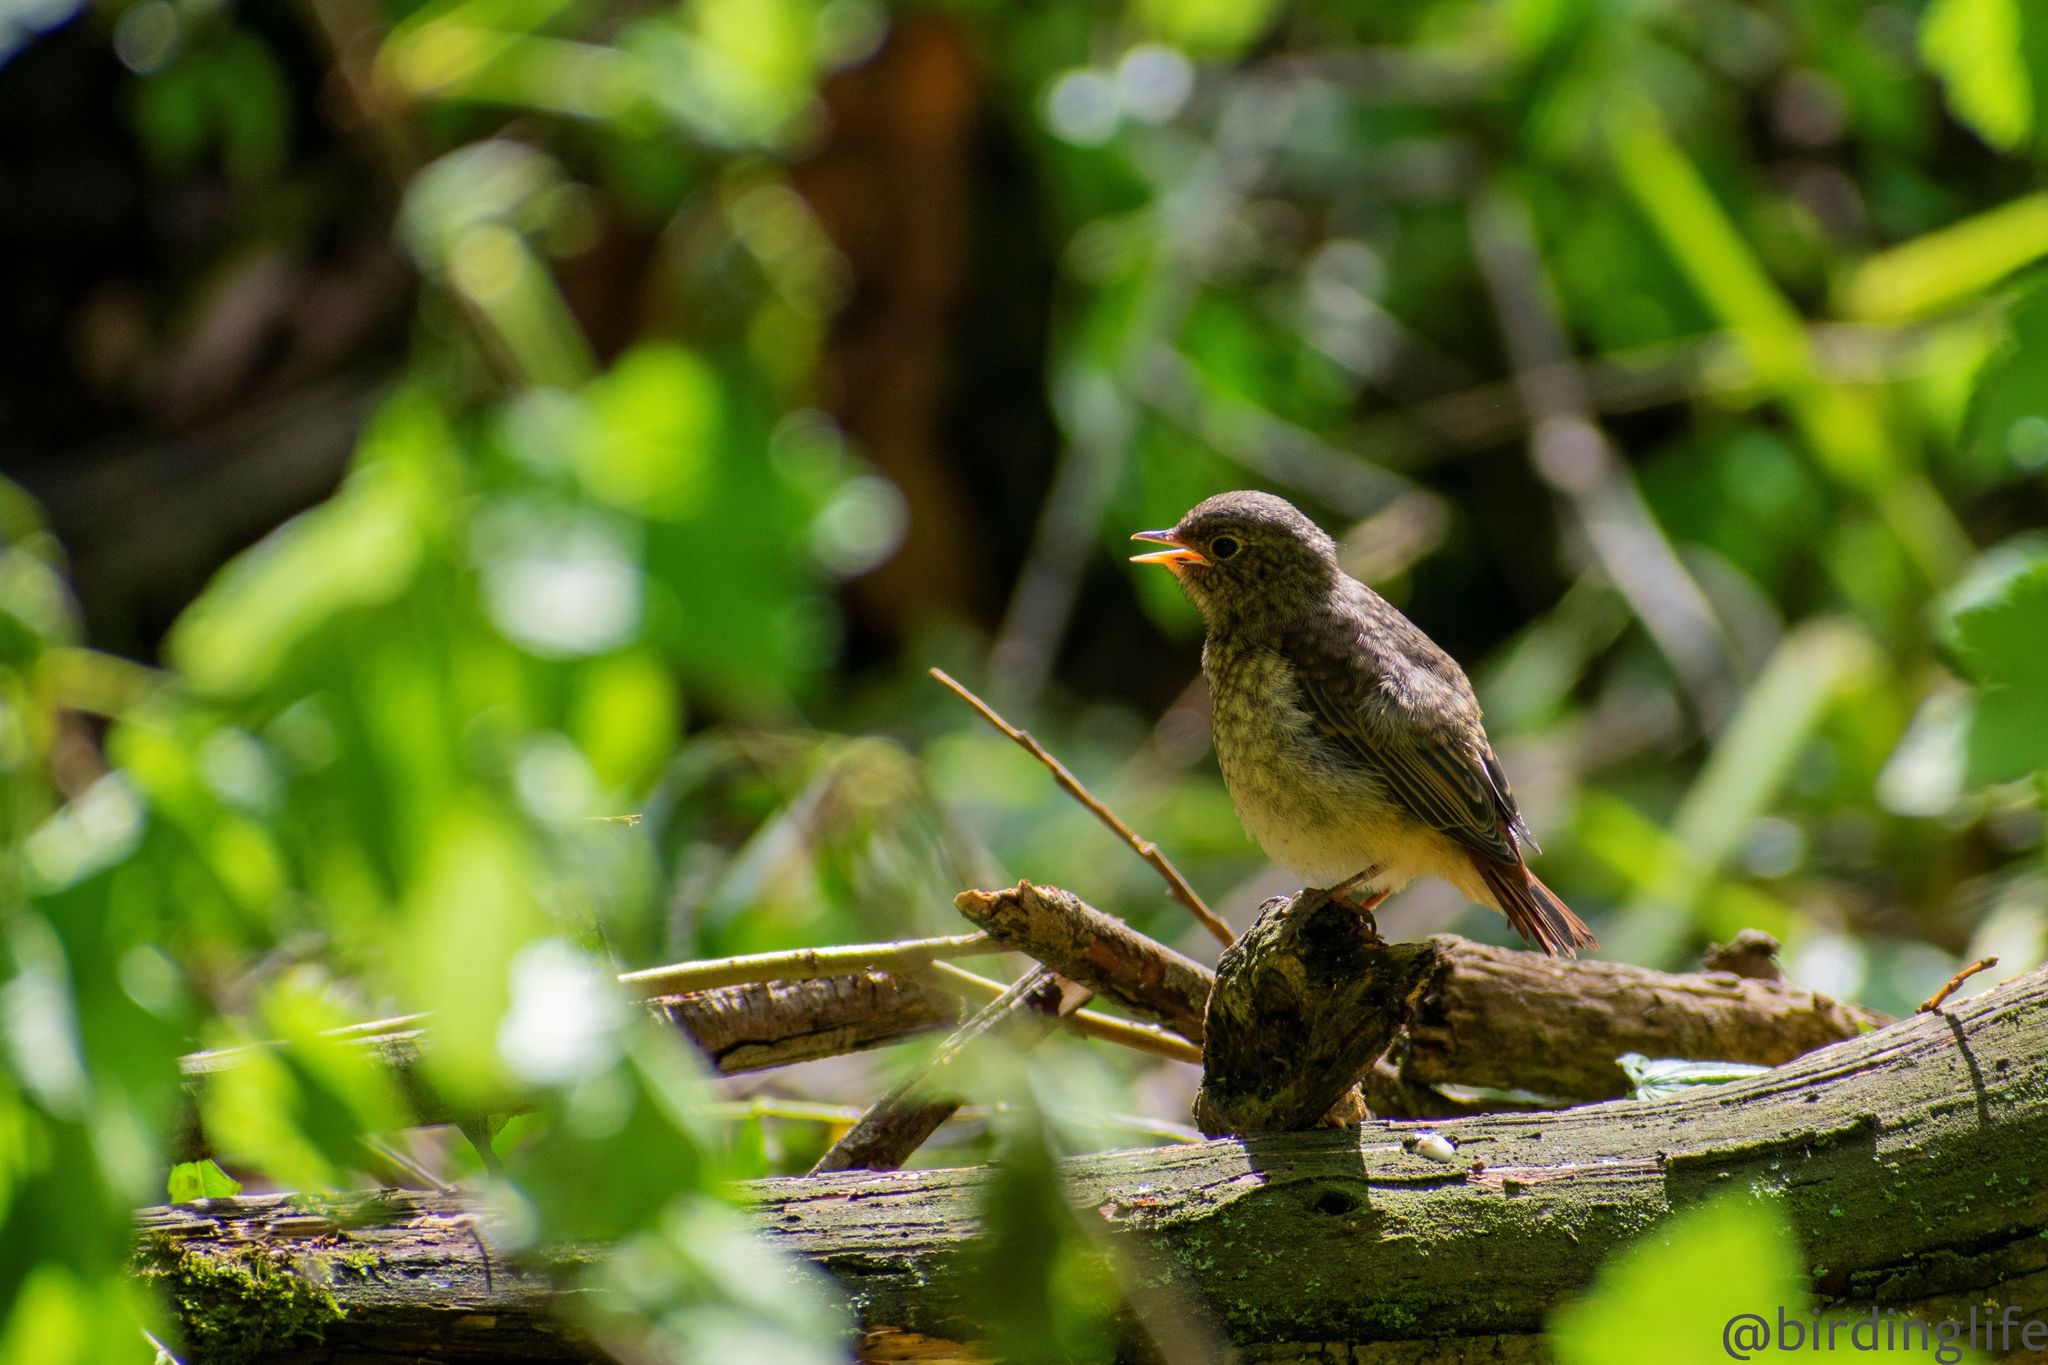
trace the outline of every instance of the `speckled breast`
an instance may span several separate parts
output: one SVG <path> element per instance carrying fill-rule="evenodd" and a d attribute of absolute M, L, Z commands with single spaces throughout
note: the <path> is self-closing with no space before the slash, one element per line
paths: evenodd
<path fill-rule="evenodd" d="M 1214 738 L 1222 773 L 1240 821 L 1272 859 L 1316 885 L 1329 885 L 1348 877 L 1373 860 L 1369 853 L 1387 809 L 1386 798 L 1370 774 L 1319 735 L 1302 705 L 1291 665 L 1270 649 L 1221 646 L 1212 640 L 1204 650 L 1204 671 L 1211 688 Z"/>

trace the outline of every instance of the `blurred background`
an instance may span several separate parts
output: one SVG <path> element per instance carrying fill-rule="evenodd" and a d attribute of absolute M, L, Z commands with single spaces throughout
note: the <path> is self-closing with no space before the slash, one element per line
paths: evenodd
<path fill-rule="evenodd" d="M 1238 830 L 1209 754 L 1196 618 L 1167 576 L 1125 564 L 1126 537 L 1233 486 L 1282 493 L 1337 534 L 1347 562 L 1467 666 L 1555 887 L 1600 933 L 1605 958 L 1679 969 L 1744 927 L 1775 934 L 1795 983 L 1900 1012 L 1980 954 L 2003 960 L 1976 988 L 2040 963 L 2048 937 L 2039 776 L 2048 753 L 2048 205 L 2048 17 L 2018 0 L 1401 0 L 879 5 L 872 0 L 0 1 L 0 540 L 0 940 L 8 1053 L 0 1156 L 7 1346 L 41 1360 L 118 1358 L 160 1314 L 124 1278 L 126 1208 L 161 1200 L 180 1052 L 258 1038 L 300 1039 L 319 1062 L 251 1068 L 206 1114 L 220 1161 L 259 1189 L 369 1184 L 359 1135 L 392 1128 L 397 1099 L 320 1029 L 432 1009 L 438 1085 L 481 1108 L 529 1108 L 498 1146 L 531 1164 L 501 1189 L 533 1238 L 628 1237 L 673 1274 L 612 1285 L 606 1339 L 682 1360 L 724 1330 L 831 1357 L 837 1321 L 824 1295 L 764 1294 L 715 1191 L 727 1175 L 803 1169 L 838 1122 L 784 1101 L 860 1107 L 917 1058 L 919 1046 L 712 1085 L 611 1001 L 607 973 L 693 957 L 959 931 L 953 892 L 1027 878 L 1062 885 L 1204 959 L 1215 950 L 1138 861 L 923 672 L 943 665 L 1040 737 L 1240 926 L 1286 881 Z M 980 1160 L 1009 1141 L 1062 1152 L 1167 1138 L 1185 1121 L 1193 1070 L 1058 1039 L 1035 1065 L 989 1082 L 1012 1103 L 944 1132 L 925 1160 Z M 1510 939 L 1500 918 L 1420 884 L 1381 911 L 1386 932 Z M 477 1170 L 467 1145 L 422 1135 L 411 1158 L 452 1180 Z M 1115 1309 L 1080 1296 L 1074 1342 Z"/>

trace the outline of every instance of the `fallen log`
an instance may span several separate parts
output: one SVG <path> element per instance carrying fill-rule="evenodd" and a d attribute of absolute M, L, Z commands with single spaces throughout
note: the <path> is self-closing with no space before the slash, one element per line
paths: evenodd
<path fill-rule="evenodd" d="M 1465 1102 L 1435 1094 L 1435 1087 L 1529 1092 L 1528 1104 L 1550 1107 L 1629 1094 L 1629 1081 L 1613 1059 L 1630 1051 L 1653 1057 L 1774 1065 L 1891 1022 L 1887 1016 L 1778 981 L 1765 935 L 1740 939 L 1743 968 L 1673 974 L 1622 963 L 1565 960 L 1438 934 L 1417 945 L 1429 967 L 1413 997 L 1414 1008 L 1368 1091 L 1380 1116 L 1445 1116 L 1499 1106 L 1501 1101 Z M 961 912 L 1003 946 L 1027 953 L 1053 969 L 1200 1043 L 1216 974 L 1060 888 L 1021 882 L 1012 889 L 962 892 L 955 902 Z M 1352 978 L 1339 962 L 1329 979 L 1338 985 Z M 1274 1040 L 1277 1049 L 1293 1049 L 1299 1039 Z M 1343 938 L 1343 916 L 1329 921 Z M 1242 1032 L 1253 1041 L 1266 1029 Z"/>
<path fill-rule="evenodd" d="M 1440 1164 L 1402 1149 L 1417 1124 L 1396 1122 L 1102 1154 L 1063 1163 L 1072 1201 L 1144 1248 L 1146 1262 L 1252 1360 L 1411 1361 L 1481 1345 L 1502 1362 L 1541 1359 L 1544 1315 L 1583 1288 L 1606 1255 L 1673 1212 L 1732 1188 L 1770 1191 L 1798 1230 L 1819 1297 L 1831 1307 L 1884 1306 L 1954 1317 L 1987 1297 L 2039 1316 L 2048 1297 L 2048 972 L 2035 972 L 1983 994 L 1819 1050 L 1755 1077 L 1669 1099 L 1447 1120 L 1436 1127 L 1484 1168 Z M 542 1328 L 547 1276 L 489 1258 L 488 1237 L 458 1195 L 402 1194 L 390 1213 L 362 1205 L 308 1222 L 275 1198 L 219 1200 L 141 1213 L 138 1266 L 172 1283 L 182 1317 L 199 1311 L 207 1275 L 252 1262 L 315 1286 L 336 1312 L 292 1360 L 356 1360 L 401 1337 L 411 1359 L 592 1359 L 586 1347 Z M 870 1356 L 973 1339 L 950 1269 L 977 1234 L 985 1168 L 779 1178 L 745 1188 L 765 1238 L 834 1274 L 856 1309 Z"/>
<path fill-rule="evenodd" d="M 1567 1104 L 1630 1094 L 1630 1083 L 1614 1059 L 1622 1054 L 1777 1065 L 1824 1045 L 1858 1036 L 1891 1021 L 1885 1015 L 1777 981 L 1741 976 L 1729 971 L 1666 973 L 1619 962 L 1562 960 L 1439 934 L 1425 941 L 1435 950 L 1435 969 L 1417 995 L 1416 1009 L 1392 1056 L 1404 1081 L 1415 1086 L 1449 1085 L 1527 1091 Z"/>

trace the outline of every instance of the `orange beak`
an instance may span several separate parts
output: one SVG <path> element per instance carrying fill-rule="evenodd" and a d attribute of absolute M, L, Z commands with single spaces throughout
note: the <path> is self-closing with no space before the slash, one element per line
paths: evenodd
<path fill-rule="evenodd" d="M 1131 556 L 1131 562 L 1163 565 L 1173 570 L 1185 565 L 1203 565 L 1209 563 L 1202 555 L 1179 540 L 1172 530 L 1154 530 L 1135 533 L 1131 539 L 1162 543 L 1172 548 Z"/>

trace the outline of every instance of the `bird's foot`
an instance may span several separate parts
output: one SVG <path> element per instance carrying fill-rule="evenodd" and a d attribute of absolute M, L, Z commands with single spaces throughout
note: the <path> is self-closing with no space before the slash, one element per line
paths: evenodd
<path fill-rule="evenodd" d="M 1304 888 L 1303 897 L 1319 897 L 1327 902 L 1349 906 L 1359 914 L 1377 937 L 1376 922 L 1372 913 L 1386 898 L 1390 891 L 1367 892 L 1363 890 L 1382 872 L 1377 864 L 1367 867 L 1329 888 Z"/>

